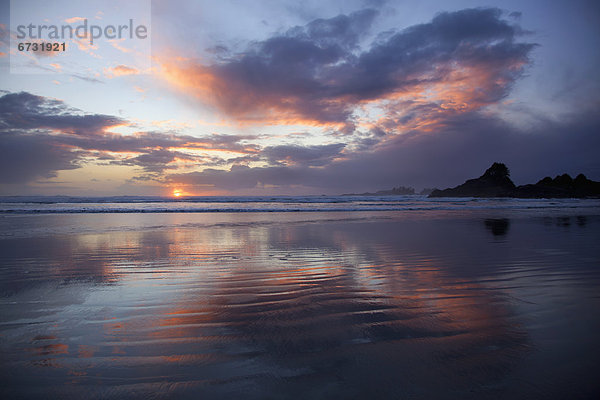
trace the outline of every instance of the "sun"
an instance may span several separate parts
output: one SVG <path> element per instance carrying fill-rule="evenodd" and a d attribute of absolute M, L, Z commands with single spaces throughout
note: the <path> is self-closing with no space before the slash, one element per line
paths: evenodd
<path fill-rule="evenodd" d="M 182 196 L 183 193 L 182 192 L 180 189 L 174 189 L 173 192 L 173 196 L 178 197 Z"/>

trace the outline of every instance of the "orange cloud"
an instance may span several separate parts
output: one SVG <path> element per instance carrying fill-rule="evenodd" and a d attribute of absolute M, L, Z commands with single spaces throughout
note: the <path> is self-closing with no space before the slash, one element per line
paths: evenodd
<path fill-rule="evenodd" d="M 500 101 L 509 93 L 513 83 L 520 78 L 530 61 L 529 54 L 536 45 L 516 41 L 522 34 L 520 28 L 503 19 L 501 10 L 491 9 L 471 9 L 437 15 L 431 22 L 400 31 L 374 42 L 359 53 L 354 50 L 358 45 L 359 33 L 374 16 L 368 12 L 344 16 L 350 25 L 356 24 L 353 34 L 322 37 L 322 33 L 313 31 L 309 24 L 249 45 L 245 50 L 212 60 L 197 61 L 166 54 L 157 56 L 157 73 L 178 91 L 232 118 L 240 124 L 258 123 L 262 125 L 288 124 L 320 126 L 345 135 L 353 132 L 357 125 L 383 118 L 397 127 L 416 127 L 428 130 L 441 116 L 472 111 Z M 339 21 L 335 18 L 318 22 L 333 29 Z M 378 108 L 384 116 L 371 114 L 373 108 Z"/>
<path fill-rule="evenodd" d="M 69 24 L 77 22 L 83 21 L 87 18 L 81 17 L 73 17 L 71 18 L 65 19 L 65 22 L 69 23 Z"/>
<path fill-rule="evenodd" d="M 235 118 L 240 125 L 258 123 L 265 125 L 300 125 L 317 126 L 333 129 L 342 129 L 347 121 L 329 121 L 322 116 L 330 112 L 337 117 L 343 116 L 345 112 L 372 104 L 381 109 L 385 115 L 377 121 L 390 127 L 393 122 L 395 131 L 418 129 L 429 131 L 439 126 L 441 120 L 448 115 L 473 111 L 499 101 L 526 64 L 523 60 L 509 59 L 497 64 L 458 62 L 442 63 L 426 73 L 418 72 L 402 77 L 407 83 L 386 93 L 362 99 L 350 94 L 317 99 L 324 113 L 316 113 L 313 119 L 305 111 L 306 99 L 300 94 L 283 96 L 279 93 L 257 92 L 243 82 L 227 79 L 213 68 L 199 64 L 192 64 L 186 59 L 171 60 L 159 62 L 158 74 L 177 90 Z M 421 110 L 417 115 L 414 110 Z M 403 118 L 408 122 L 400 122 Z M 409 114 L 415 114 L 406 119 Z"/>
<path fill-rule="evenodd" d="M 345 123 L 337 121 L 324 121 L 318 117 L 313 118 L 297 111 L 300 99 L 294 96 L 280 97 L 275 95 L 267 96 L 253 92 L 252 88 L 222 78 L 215 74 L 210 68 L 200 65 L 185 64 L 188 60 L 183 60 L 184 64 L 159 59 L 160 67 L 156 73 L 180 92 L 189 95 L 218 110 L 225 114 L 232 115 L 240 125 L 260 123 L 262 125 L 302 125 L 341 128 Z M 334 108 L 343 108 L 345 104 L 345 98 L 332 99 L 327 102 L 323 101 L 325 107 Z M 178 62 L 184 59 L 177 58 Z"/>
<path fill-rule="evenodd" d="M 77 46 L 79 50 L 84 52 L 96 58 L 102 58 L 98 55 L 96 54 L 91 50 L 98 50 L 98 46 L 96 45 L 92 45 L 90 44 L 88 39 L 89 35 L 85 35 L 80 39 L 73 38 L 72 40 Z"/>
<path fill-rule="evenodd" d="M 140 74 L 140 72 L 137 68 L 124 65 L 118 65 L 118 66 L 110 68 L 105 68 L 104 71 L 104 75 L 109 78 L 110 78 L 129 75 L 135 75 Z"/>
<path fill-rule="evenodd" d="M 111 39 L 107 41 L 115 48 L 120 51 L 124 53 L 129 53 L 133 50 L 120 46 L 119 43 L 126 39 Z"/>

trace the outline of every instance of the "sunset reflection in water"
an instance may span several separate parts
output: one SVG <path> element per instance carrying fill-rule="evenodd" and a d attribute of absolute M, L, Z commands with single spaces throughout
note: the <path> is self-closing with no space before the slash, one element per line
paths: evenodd
<path fill-rule="evenodd" d="M 165 397 L 323 398 L 345 397 L 490 398 L 541 396 L 561 398 L 565 393 L 594 394 L 591 366 L 599 361 L 592 331 L 599 326 L 598 308 L 599 254 L 594 242 L 598 235 L 600 219 L 594 216 L 506 218 L 472 216 L 423 219 L 398 218 L 392 214 L 381 217 L 347 218 L 338 214 L 329 219 L 311 220 L 310 214 L 288 221 L 198 223 L 202 216 L 186 216 L 193 221 L 154 228 L 144 226 L 6 238 L 0 240 L 2 268 L 1 339 L 3 393 L 15 396 L 85 396 L 90 398 Z M 76 216 L 93 228 L 94 216 Z"/>

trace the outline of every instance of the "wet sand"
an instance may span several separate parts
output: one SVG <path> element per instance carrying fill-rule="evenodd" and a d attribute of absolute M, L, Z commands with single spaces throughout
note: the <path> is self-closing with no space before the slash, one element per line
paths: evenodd
<path fill-rule="evenodd" d="M 531 215 L 463 211 L 440 213 L 269 213 L 241 214 L 13 215 L 0 218 L 0 312 L 0 392 L 3 398 L 239 398 L 250 399 L 409 398 L 414 399 L 595 398 L 600 392 L 596 377 L 600 358 L 597 334 L 600 330 L 600 216 L 557 212 Z"/>

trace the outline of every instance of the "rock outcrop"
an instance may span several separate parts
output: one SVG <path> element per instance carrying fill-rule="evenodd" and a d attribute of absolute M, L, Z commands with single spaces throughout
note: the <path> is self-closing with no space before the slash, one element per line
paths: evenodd
<path fill-rule="evenodd" d="M 461 185 L 455 187 L 442 190 L 434 190 L 428 197 L 511 197 L 516 187 L 510 178 L 510 172 L 504 163 L 495 163 L 491 167 L 487 169 L 483 175 L 478 178 L 468 180 Z"/>
<path fill-rule="evenodd" d="M 596 182 L 588 179 L 582 174 L 577 175 L 576 179 L 572 179 L 567 173 L 554 178 L 546 177 L 535 184 L 531 184 L 519 186 L 517 192 L 514 197 L 527 198 L 573 198 L 600 197 L 600 182 Z"/>
<path fill-rule="evenodd" d="M 553 178 L 547 177 L 534 184 L 528 184 L 516 187 L 510 178 L 509 169 L 502 163 L 494 163 L 481 177 L 468 180 L 461 185 L 451 188 L 433 191 L 428 197 L 503 197 L 526 198 L 600 198 L 600 182 L 590 180 L 581 173 L 574 180 L 567 173 Z"/>

